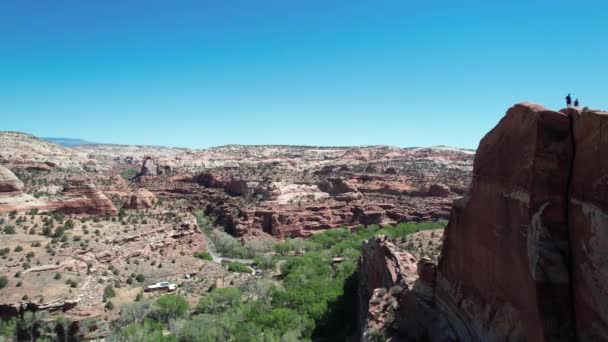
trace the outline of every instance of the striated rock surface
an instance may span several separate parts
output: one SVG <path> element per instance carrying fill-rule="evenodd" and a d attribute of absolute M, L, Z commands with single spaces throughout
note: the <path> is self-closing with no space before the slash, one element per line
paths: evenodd
<path fill-rule="evenodd" d="M 468 340 L 567 340 L 573 337 L 574 325 L 569 287 L 568 251 L 567 194 L 570 168 L 574 152 L 569 117 L 565 114 L 548 110 L 541 106 L 532 104 L 518 104 L 511 108 L 497 126 L 482 139 L 475 159 L 472 184 L 469 193 L 455 203 L 449 225 L 446 229 L 441 259 L 439 264 L 436 302 L 441 312 L 445 314 L 459 337 Z"/>
<path fill-rule="evenodd" d="M 110 199 L 108 198 L 92 184 L 82 180 L 68 180 L 61 194 L 65 199 L 51 203 L 51 207 L 60 212 L 67 214 L 80 214 L 104 216 L 115 216 L 119 212 Z"/>
<path fill-rule="evenodd" d="M 608 201 L 607 160 L 600 155 L 608 149 L 608 141 L 601 133 L 608 123 L 608 113 L 585 109 L 569 109 L 556 112 L 535 104 L 523 103 L 512 106 L 498 125 L 482 139 L 476 154 L 472 181 L 468 193 L 454 201 L 450 221 L 445 231 L 441 258 L 437 266 L 427 261 L 418 264 L 419 277 L 412 291 L 403 290 L 398 299 L 399 306 L 390 336 L 403 340 L 460 341 L 608 341 Z M 360 269 L 378 279 L 375 266 Z M 374 265 L 381 268 L 387 263 L 380 261 Z M 396 271 L 388 270 L 386 278 Z"/>
<path fill-rule="evenodd" d="M 155 195 L 147 189 L 142 188 L 138 188 L 129 196 L 129 200 L 122 206 L 126 209 L 148 209 L 154 206 L 157 200 Z"/>
<path fill-rule="evenodd" d="M 608 126 L 608 111 L 578 110 L 572 108 L 562 111 L 572 118 L 573 135 L 575 150 L 569 191 L 568 222 L 570 229 L 571 272 L 577 339 L 581 341 L 608 341 L 608 159 L 606 154 L 608 150 L 608 136 L 604 133 Z"/>

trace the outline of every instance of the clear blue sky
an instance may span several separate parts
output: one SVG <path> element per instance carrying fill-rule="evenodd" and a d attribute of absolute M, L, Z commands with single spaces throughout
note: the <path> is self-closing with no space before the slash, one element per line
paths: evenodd
<path fill-rule="evenodd" d="M 492 128 L 512 103 L 529 100 L 557 109 L 561 108 L 567 91 L 580 97 L 583 105 L 608 109 L 608 1 L 459 1 L 255 0 L 179 1 L 5 0 L 0 5 L 0 130 L 19 130 L 41 136 L 81 138 L 98 142 L 203 147 L 226 144 L 386 145 L 407 146 L 448 145 L 475 148 L 480 138 Z"/>

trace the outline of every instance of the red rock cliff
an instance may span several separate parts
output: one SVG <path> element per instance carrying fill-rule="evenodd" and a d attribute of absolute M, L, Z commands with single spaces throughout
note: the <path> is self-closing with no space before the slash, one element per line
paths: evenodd
<path fill-rule="evenodd" d="M 608 112 L 574 108 L 556 112 L 535 104 L 523 103 L 512 106 L 498 125 L 481 140 L 475 159 L 472 183 L 467 193 L 454 202 L 450 220 L 445 232 L 441 258 L 433 279 L 419 279 L 420 283 L 433 289 L 425 294 L 406 290 L 400 295 L 397 316 L 398 331 L 393 333 L 395 337 L 406 337 L 410 340 L 459 341 L 608 341 L 608 154 L 608 134 L 601 134 L 608 125 Z"/>
<path fill-rule="evenodd" d="M 574 328 L 569 266 L 568 191 L 570 170 L 574 153 L 570 119 L 568 115 L 548 110 L 541 106 L 530 104 L 518 104 L 511 108 L 497 126 L 481 140 L 475 159 L 473 180 L 468 194 L 454 204 L 450 221 L 445 233 L 445 240 L 439 265 L 436 302 L 441 312 L 446 314 L 457 335 L 466 340 L 497 340 L 526 338 L 530 340 L 567 340 L 573 337 Z"/>

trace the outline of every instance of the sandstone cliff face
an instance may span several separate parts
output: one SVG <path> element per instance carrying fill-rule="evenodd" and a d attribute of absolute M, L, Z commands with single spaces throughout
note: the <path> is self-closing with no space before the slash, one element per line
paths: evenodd
<path fill-rule="evenodd" d="M 570 339 L 574 330 L 569 284 L 568 255 L 567 193 L 573 148 L 569 116 L 530 104 L 521 104 L 512 107 L 498 125 L 482 139 L 475 159 L 473 179 L 469 193 L 454 205 L 450 222 L 446 230 L 439 270 L 437 301 L 440 311 L 447 313 L 457 335 L 465 339 L 502 340 L 527 338 L 531 340 L 556 339 Z"/>
<path fill-rule="evenodd" d="M 608 159 L 601 154 L 608 150 L 608 140 L 600 134 L 608 122 L 608 112 L 574 109 L 555 112 L 535 104 L 523 103 L 511 108 L 497 126 L 481 140 L 474 162 L 473 180 L 468 192 L 461 198 L 454 201 L 450 221 L 445 231 L 441 258 L 435 271 L 420 271 L 418 283 L 429 291 L 403 291 L 399 297 L 399 307 L 396 318 L 398 328 L 394 335 L 410 340 L 511 341 L 599 341 L 608 339 L 608 180 L 606 174 Z M 418 268 L 435 270 L 433 264 Z"/>
<path fill-rule="evenodd" d="M 591 341 L 608 340 L 608 176 L 608 136 L 603 133 L 608 126 L 608 112 L 592 111 L 579 111 L 569 109 L 562 111 L 572 118 L 573 133 L 575 150 L 569 191 L 568 222 L 570 229 L 570 246 L 572 267 L 571 271 L 577 338 L 582 341 Z"/>

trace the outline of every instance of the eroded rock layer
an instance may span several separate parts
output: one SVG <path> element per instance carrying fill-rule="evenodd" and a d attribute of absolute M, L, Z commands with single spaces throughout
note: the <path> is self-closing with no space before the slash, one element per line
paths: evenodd
<path fill-rule="evenodd" d="M 449 314 L 449 320 L 459 336 L 466 339 L 498 340 L 527 338 L 531 340 L 555 339 L 560 340 L 572 338 L 574 328 L 569 287 L 568 212 L 567 193 L 573 148 L 569 117 L 562 113 L 554 112 L 533 104 L 520 104 L 511 108 L 497 126 L 482 139 L 475 159 L 473 180 L 470 192 L 454 204 L 450 221 L 445 233 L 445 240 L 440 263 L 436 302 L 442 312 Z"/>
<path fill-rule="evenodd" d="M 522 103 L 511 108 L 497 126 L 481 140 L 474 162 L 473 179 L 467 194 L 454 201 L 450 221 L 445 231 L 441 257 L 438 266 L 427 263 L 418 266 L 419 279 L 413 289 L 428 289 L 422 291 L 404 290 L 400 293 L 393 329 L 389 335 L 407 340 L 457 341 L 608 341 L 608 182 L 608 159 L 601 154 L 608 150 L 608 138 L 601 135 L 608 122 L 608 112 L 575 108 L 554 112 L 536 104 Z M 362 272 L 377 268 L 361 266 Z"/>
<path fill-rule="evenodd" d="M 580 341 L 608 341 L 608 176 L 608 136 L 604 133 L 608 127 L 608 112 L 592 111 L 580 111 L 569 109 L 562 111 L 572 118 L 575 154 L 572 166 L 568 213 L 571 243 L 574 310 L 576 319 L 577 337 Z"/>

